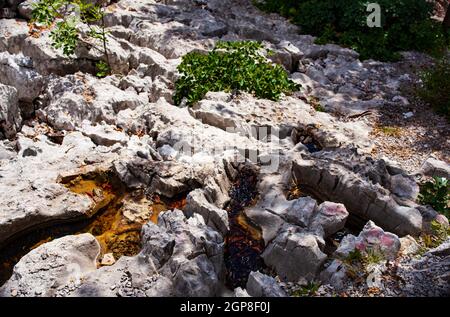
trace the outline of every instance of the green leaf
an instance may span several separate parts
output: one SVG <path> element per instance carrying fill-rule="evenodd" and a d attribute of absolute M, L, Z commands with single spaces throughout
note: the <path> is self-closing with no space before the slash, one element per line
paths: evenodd
<path fill-rule="evenodd" d="M 104 61 L 100 61 L 96 63 L 97 72 L 96 75 L 97 77 L 101 78 L 105 77 L 110 74 L 110 69 L 109 65 L 105 62 Z"/>
<path fill-rule="evenodd" d="M 448 218 L 450 218 L 450 206 L 449 208 L 450 200 L 450 186 L 449 182 L 446 178 L 434 177 L 432 181 L 425 182 L 421 186 L 419 197 L 419 202 L 422 204 L 429 205 L 435 209 L 438 212 L 444 215 Z"/>
<path fill-rule="evenodd" d="M 76 48 L 78 44 L 79 38 L 78 32 L 76 28 L 75 24 L 73 20 L 68 20 L 66 21 L 58 22 L 55 29 L 51 32 L 50 37 L 53 42 L 52 44 L 55 48 L 63 50 L 64 55 L 68 56 L 73 55 Z"/>

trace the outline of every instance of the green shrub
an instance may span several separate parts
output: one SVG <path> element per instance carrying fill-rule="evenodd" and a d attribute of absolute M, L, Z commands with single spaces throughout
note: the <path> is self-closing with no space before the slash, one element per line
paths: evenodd
<path fill-rule="evenodd" d="M 107 45 L 107 34 L 104 23 L 104 13 L 103 9 L 100 5 L 96 5 L 85 0 L 42 0 L 32 3 L 32 23 L 36 22 L 41 23 L 52 29 L 50 36 L 52 42 L 52 46 L 63 51 L 63 54 L 69 57 L 73 55 L 79 43 L 84 38 L 80 34 L 78 26 L 82 23 L 86 25 L 89 30 L 85 37 L 100 41 L 101 47 L 92 46 L 102 53 L 106 61 L 101 61 L 96 64 L 99 77 L 105 77 L 110 71 L 110 66 Z"/>
<path fill-rule="evenodd" d="M 278 100 L 282 93 L 289 93 L 298 90 L 299 86 L 290 80 L 287 73 L 281 66 L 270 63 L 262 54 L 264 50 L 260 43 L 249 41 L 238 41 L 236 42 L 219 42 L 212 51 L 207 54 L 192 52 L 187 54 L 183 57 L 182 62 L 178 67 L 181 76 L 176 82 L 176 91 L 174 97 L 175 104 L 179 106 L 184 97 L 188 100 L 186 104 L 190 105 L 203 98 L 208 91 L 229 91 L 237 90 L 249 92 L 258 97 L 273 100 Z"/>
<path fill-rule="evenodd" d="M 434 108 L 438 112 L 444 115 L 450 120 L 450 58 L 443 58 L 432 68 L 422 74 L 423 85 L 417 92 L 419 97 Z"/>
<path fill-rule="evenodd" d="M 423 184 L 421 186 L 419 198 L 419 202 L 423 204 L 429 205 L 435 209 L 438 212 L 444 215 L 448 218 L 450 218 L 450 210 L 449 206 L 450 200 L 450 184 L 446 178 L 434 177 L 432 181 L 426 182 Z"/>
<path fill-rule="evenodd" d="M 303 33 L 312 34 L 318 37 L 317 44 L 336 43 L 350 47 L 359 52 L 362 59 L 372 58 L 382 60 L 395 60 L 399 58 L 398 51 L 409 50 L 416 50 L 436 54 L 442 53 L 446 46 L 441 24 L 431 19 L 434 8 L 433 3 L 422 0 L 379 0 L 375 2 L 381 6 L 381 27 L 367 27 L 367 18 L 370 13 L 367 9 L 368 1 L 364 0 L 254 0 L 255 4 L 263 10 L 278 13 L 291 19 L 291 21 L 299 25 Z"/>
<path fill-rule="evenodd" d="M 32 20 L 42 23 L 48 26 L 52 24 L 56 17 L 59 16 L 59 11 L 64 3 L 63 1 L 47 0 L 41 0 L 32 4 Z"/>

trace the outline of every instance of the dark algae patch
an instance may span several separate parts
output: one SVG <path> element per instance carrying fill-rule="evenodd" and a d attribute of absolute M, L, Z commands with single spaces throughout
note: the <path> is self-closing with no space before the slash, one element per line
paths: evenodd
<path fill-rule="evenodd" d="M 264 244 L 261 231 L 252 221 L 245 216 L 244 209 L 254 204 L 258 194 L 256 189 L 258 180 L 257 176 L 253 170 L 245 169 L 240 172 L 239 177 L 234 184 L 230 192 L 230 202 L 227 209 L 229 218 L 230 229 L 225 238 L 225 264 L 227 272 L 226 275 L 226 283 L 230 288 L 245 287 L 250 272 L 264 268 L 264 263 L 260 255 L 264 249 Z"/>

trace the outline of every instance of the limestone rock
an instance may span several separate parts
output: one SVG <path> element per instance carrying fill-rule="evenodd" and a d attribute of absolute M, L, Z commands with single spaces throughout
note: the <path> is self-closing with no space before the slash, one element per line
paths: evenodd
<path fill-rule="evenodd" d="M 23 17 L 27 19 L 31 19 L 32 17 L 32 6 L 33 4 L 38 2 L 40 0 L 26 0 L 19 4 L 18 8 L 19 14 Z"/>
<path fill-rule="evenodd" d="M 173 236 L 162 228 L 150 222 L 143 226 L 142 235 L 143 247 L 141 252 L 148 260 L 155 271 L 159 270 L 170 258 L 172 256 L 175 245 L 175 240 Z"/>
<path fill-rule="evenodd" d="M 100 251 L 100 247 L 96 239 L 91 234 L 83 234 L 76 236 L 67 236 L 43 245 L 32 251 L 21 259 L 14 269 L 13 276 L 5 285 L 0 288 L 0 296 L 11 296 L 12 291 L 17 290 L 18 296 L 45 296 L 54 296 L 58 288 L 67 284 L 80 284 L 84 276 L 89 273 L 96 270 L 96 261 Z"/>
<path fill-rule="evenodd" d="M 262 255 L 265 263 L 269 266 L 274 268 L 279 276 L 284 280 L 295 282 L 303 278 L 311 281 L 315 278 L 327 257 L 320 249 L 315 235 L 305 232 L 291 232 L 288 230 L 279 234 L 266 248 Z"/>
<path fill-rule="evenodd" d="M 424 175 L 431 176 L 444 177 L 448 179 L 450 179 L 450 164 L 447 163 L 433 158 L 428 158 L 424 163 L 421 168 L 420 172 L 424 174 Z"/>
<path fill-rule="evenodd" d="M 0 138 L 2 134 L 7 138 L 11 138 L 15 136 L 17 131 L 20 130 L 22 120 L 18 104 L 17 90 L 13 87 L 0 84 Z"/>
<path fill-rule="evenodd" d="M 356 145 L 360 148 L 366 150 L 370 148 L 368 135 L 369 129 L 362 124 L 336 124 L 327 113 L 310 114 L 310 106 L 297 98 L 287 97 L 277 102 L 261 99 L 256 99 L 245 93 L 238 98 L 234 98 L 231 94 L 220 92 L 215 93 L 209 92 L 204 98 L 189 109 L 189 113 L 195 118 L 204 124 L 210 125 L 232 133 L 238 133 L 261 140 L 270 135 L 273 143 L 280 139 L 284 139 L 291 134 L 293 127 L 314 125 L 319 127 L 316 137 L 323 147 L 334 148 L 351 143 Z"/>
<path fill-rule="evenodd" d="M 116 261 L 113 254 L 111 253 L 109 253 L 104 255 L 101 261 L 101 265 L 105 266 L 109 266 L 113 265 Z"/>
<path fill-rule="evenodd" d="M 313 36 L 300 34 L 299 29 L 283 17 L 275 14 L 263 14 L 248 0 L 101 1 L 106 7 L 104 20 L 108 37 L 108 54 L 113 74 L 101 79 L 94 76 L 96 62 L 104 58 L 103 53 L 88 43 L 81 42 L 71 59 L 51 45 L 50 28 L 40 29 L 17 17 L 30 18 L 32 1 L 8 0 L 7 18 L 0 19 L 0 83 L 0 107 L 0 244 L 14 235 L 49 222 L 68 221 L 88 215 L 93 205 L 91 197 L 72 193 L 61 181 L 88 172 L 111 169 L 130 190 L 177 198 L 190 193 L 185 211 L 171 210 L 159 214 L 158 224 L 146 223 L 142 229 L 142 248 L 139 255 L 112 260 L 109 255 L 103 258 L 103 267 L 94 270 L 91 249 L 78 247 L 83 238 L 88 245 L 93 238 L 87 235 L 68 237 L 45 244 L 25 256 L 19 264 L 5 294 L 13 296 L 223 296 L 224 266 L 224 236 L 229 228 L 226 209 L 232 184 L 239 180 L 242 165 L 252 166 L 259 180 L 257 202 L 243 211 L 261 230 L 266 247 L 262 256 L 267 265 L 287 281 L 315 280 L 325 261 L 325 239 L 343 227 L 350 212 L 350 220 L 362 226 L 371 219 L 383 229 L 369 222 L 359 236 L 346 235 L 336 253 L 344 256 L 355 249 L 380 251 L 387 259 L 395 258 L 400 244 L 396 234 L 416 236 L 429 229 L 433 219 L 448 227 L 448 220 L 428 206 L 419 206 L 415 201 L 418 189 L 416 182 L 401 169 L 384 160 L 374 160 L 371 123 L 362 116 L 385 106 L 411 107 L 399 88 L 413 85 L 415 80 L 403 66 L 417 64 L 416 53 L 402 53 L 404 60 L 399 63 L 385 63 L 371 60 L 361 61 L 355 51 L 332 44 L 317 45 Z M 302 85 L 302 90 L 277 101 L 264 100 L 243 92 L 210 92 L 192 107 L 175 107 L 173 97 L 181 57 L 189 52 L 206 53 L 219 40 L 261 40 L 263 45 L 275 52 L 270 60 L 285 67 L 291 79 Z M 397 270 L 405 282 L 401 295 L 448 295 L 448 246 L 399 265 Z M 337 289 L 358 288 L 347 279 L 341 260 L 335 259 L 319 277 Z M 266 296 L 283 293 L 272 278 L 254 271 L 249 280 L 251 292 Z M 125 200 L 120 211 L 129 222 L 146 222 L 151 212 L 147 207 Z M 448 163 L 429 159 L 418 174 L 449 177 Z M 63 271 L 63 262 L 71 260 L 69 253 L 79 261 L 89 260 L 81 280 Z M 369 285 L 380 287 L 380 267 L 371 267 Z M 401 238 L 402 251 L 409 253 L 415 246 L 411 239 Z M 26 262 L 44 251 L 49 257 L 32 263 Z M 291 186 L 310 197 L 291 198 L 298 192 L 289 190 Z M 86 25 L 78 24 L 82 36 L 90 30 Z M 54 257 L 58 267 L 43 268 Z M 234 295 L 247 296 L 246 291 L 237 289 Z M 52 250 L 63 240 L 63 248 Z M 21 128 L 20 114 L 26 125 Z"/>
<path fill-rule="evenodd" d="M 259 272 L 250 272 L 249 278 L 247 282 L 246 289 L 249 295 L 253 297 L 286 297 L 287 295 L 277 283 L 274 278 L 266 275 Z"/>
<path fill-rule="evenodd" d="M 417 206 L 413 201 L 409 201 L 409 206 L 404 204 L 400 205 L 390 194 L 389 188 L 391 176 L 382 162 L 371 162 L 360 157 L 360 164 L 356 163 L 359 157 L 343 151 L 333 153 L 325 153 L 317 155 L 314 159 L 306 160 L 298 160 L 294 162 L 292 171 L 295 179 L 299 185 L 304 185 L 314 189 L 318 196 L 322 196 L 326 200 L 343 203 L 348 211 L 365 220 L 373 220 L 385 229 L 401 235 L 411 234 L 416 235 L 421 231 L 424 223 L 420 211 L 412 206 Z M 328 159 L 327 154 L 333 156 L 331 163 Z M 351 155 L 352 163 L 348 165 L 348 159 Z"/>
<path fill-rule="evenodd" d="M 75 132 L 65 135 L 62 145 L 49 142 L 45 134 L 33 139 L 19 135 L 17 143 L 19 152 L 17 157 L 2 165 L 0 172 L 1 179 L 0 186 L 0 202 L 4 206 L 0 220 L 0 241 L 3 241 L 9 237 L 22 231 L 50 221 L 66 220 L 86 216 L 93 204 L 92 200 L 86 195 L 78 195 L 71 192 L 64 185 L 57 182 L 58 176 L 65 171 L 75 171 L 88 160 L 100 159 L 103 164 L 108 166 L 108 160 L 115 159 L 117 154 L 109 152 L 99 153 L 90 139 L 85 137 L 80 132 Z M 30 156 L 26 153 L 35 153 Z"/>
<path fill-rule="evenodd" d="M 391 176 L 391 189 L 393 193 L 400 197 L 409 199 L 413 201 L 417 199 L 420 189 L 417 183 L 412 179 L 399 174 Z"/>
<path fill-rule="evenodd" d="M 341 260 L 335 258 L 329 265 L 325 270 L 320 273 L 320 280 L 325 284 L 330 284 L 336 290 L 340 290 L 344 289 L 348 281 L 347 270 L 345 266 Z"/>
<path fill-rule="evenodd" d="M 161 156 L 164 160 L 173 160 L 177 155 L 178 154 L 176 150 L 175 150 L 170 146 L 166 144 L 164 145 L 158 149 L 158 151 Z"/>
<path fill-rule="evenodd" d="M 16 88 L 19 100 L 24 102 L 31 103 L 39 96 L 44 86 L 46 81 L 44 77 L 34 70 L 33 61 L 28 57 L 26 57 L 22 54 L 12 55 L 7 52 L 0 52 L 0 82 Z"/>
<path fill-rule="evenodd" d="M 0 140 L 0 161 L 3 160 L 10 160 L 14 158 L 17 154 L 15 150 L 14 145 L 9 142 L 9 140 Z"/>
<path fill-rule="evenodd" d="M 399 238 L 395 234 L 383 231 L 384 230 L 377 226 L 371 221 L 369 221 L 358 236 L 349 235 L 345 236 L 335 253 L 339 257 L 343 258 L 347 257 L 350 252 L 356 249 L 362 252 L 366 252 L 373 251 L 381 254 L 386 259 L 392 260 L 396 258 L 399 252 L 401 245 Z"/>
<path fill-rule="evenodd" d="M 250 297 L 250 296 L 246 290 L 239 287 L 234 290 L 234 297 Z"/>
<path fill-rule="evenodd" d="M 134 92 L 120 90 L 114 86 L 109 84 L 105 81 L 100 83 L 91 76 L 78 74 L 56 79 L 50 82 L 44 98 L 46 101 L 46 105 L 37 111 L 37 116 L 52 125 L 55 129 L 62 130 L 72 131 L 81 126 L 85 120 L 92 124 L 99 123 L 103 121 L 109 124 L 114 124 L 118 113 L 127 109 L 135 109 L 139 106 L 145 104 L 145 100 Z"/>
<path fill-rule="evenodd" d="M 127 143 L 128 138 L 124 133 L 119 131 L 113 127 L 105 124 L 92 125 L 88 122 L 83 122 L 82 125 L 81 130 L 83 134 L 91 139 L 96 145 L 111 146 L 118 143 L 124 145 Z"/>
<path fill-rule="evenodd" d="M 318 206 L 318 212 L 312 221 L 312 227 L 319 226 L 323 227 L 325 238 L 335 233 L 344 228 L 347 218 L 349 214 L 343 204 L 339 204 L 331 202 L 325 202 Z"/>
<path fill-rule="evenodd" d="M 413 237 L 411 237 L 410 235 L 400 238 L 400 251 L 399 249 L 400 254 L 405 255 L 411 255 L 415 254 L 420 250 L 420 246 Z"/>
<path fill-rule="evenodd" d="M 219 282 L 216 274 L 214 271 L 214 267 L 205 255 L 200 255 L 193 260 L 186 263 L 181 266 L 174 279 L 174 295 L 177 296 L 190 297 L 194 296 L 199 297 L 211 296 L 217 293 L 217 285 Z"/>
<path fill-rule="evenodd" d="M 286 220 L 294 224 L 304 227 L 308 227 L 313 216 L 317 211 L 317 201 L 310 197 L 303 197 L 298 199 L 293 203 L 291 207 L 289 207 L 286 213 Z"/>
<path fill-rule="evenodd" d="M 214 296 L 219 290 L 219 278 L 223 271 L 223 241 L 221 235 L 206 226 L 203 220 L 199 215 L 186 219 L 181 211 L 175 210 L 161 215 L 159 220 L 160 226 L 164 228 L 175 237 L 175 244 L 173 255 L 170 260 L 163 269 L 162 274 L 176 274 L 173 278 L 175 295 L 180 296 Z"/>
<path fill-rule="evenodd" d="M 204 217 L 205 223 L 220 232 L 224 237 L 229 229 L 228 216 L 227 212 L 219 208 L 208 202 L 202 190 L 198 189 L 189 193 L 187 197 L 187 201 L 185 209 L 185 212 L 189 214 L 197 213 Z"/>

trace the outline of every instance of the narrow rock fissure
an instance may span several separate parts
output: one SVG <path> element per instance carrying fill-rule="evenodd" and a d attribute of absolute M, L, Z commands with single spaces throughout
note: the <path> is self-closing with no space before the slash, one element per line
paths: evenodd
<path fill-rule="evenodd" d="M 230 191 L 230 196 L 231 200 L 228 205 L 227 210 L 229 218 L 230 229 L 225 238 L 225 247 L 226 285 L 232 289 L 239 287 L 245 288 L 249 274 L 253 271 L 257 271 L 265 267 L 264 262 L 260 255 L 263 251 L 265 247 L 261 229 L 256 226 L 244 213 L 245 208 L 253 205 L 256 201 L 258 193 L 256 189 L 258 181 L 257 175 L 249 169 L 243 169 Z"/>

